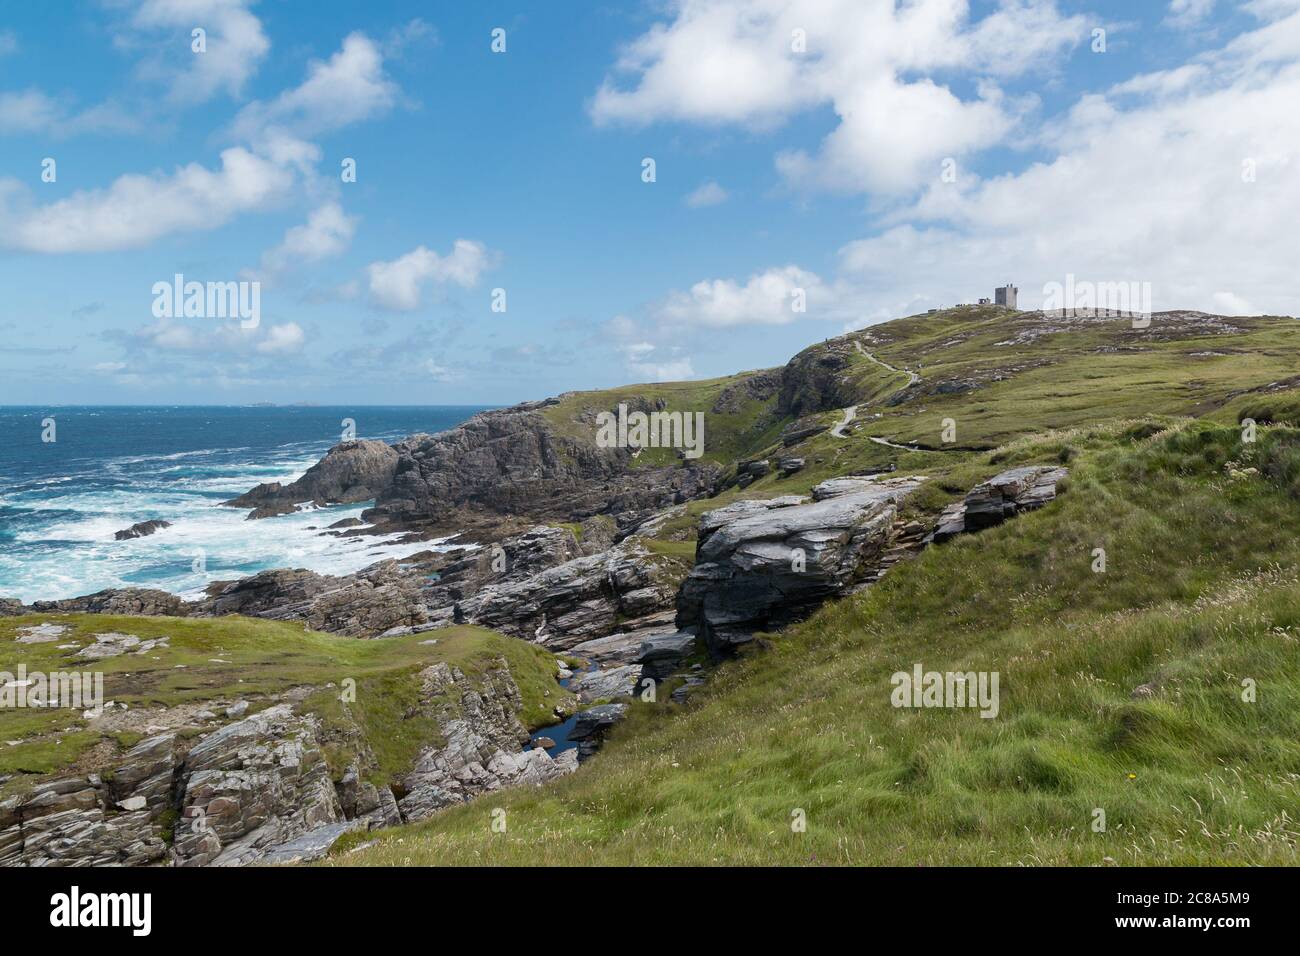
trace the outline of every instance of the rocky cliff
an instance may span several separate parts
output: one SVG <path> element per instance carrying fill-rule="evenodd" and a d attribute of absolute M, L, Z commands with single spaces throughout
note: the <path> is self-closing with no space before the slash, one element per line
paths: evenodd
<path fill-rule="evenodd" d="M 173 729 L 141 740 L 111 766 L 92 773 L 49 777 L 25 789 L 12 787 L 0 801 L 0 866 L 175 865 L 232 865 L 303 860 L 324 854 L 343 833 L 420 819 L 442 807 L 509 786 L 543 783 L 577 769 L 576 750 L 552 757 L 543 749 L 522 750 L 529 738 L 518 717 L 523 700 L 504 660 L 498 660 L 478 682 L 443 662 L 420 671 L 422 690 L 417 707 L 433 715 L 437 728 L 410 773 L 391 789 L 364 782 L 355 763 L 335 782 L 325 751 L 338 743 L 323 732 L 320 719 L 302 704 L 304 692 L 194 737 Z M 203 713 L 175 714 L 177 720 L 203 719 Z M 167 724 L 168 714 L 154 717 Z"/>
<path fill-rule="evenodd" d="M 245 494 L 224 503 L 228 506 L 253 509 L 249 518 L 261 518 L 292 512 L 296 503 L 309 502 L 319 505 L 357 503 L 372 500 L 391 484 L 398 460 L 398 451 L 383 442 L 370 440 L 344 441 L 335 446 L 299 479 L 286 486 L 276 482 L 258 485 Z"/>
<path fill-rule="evenodd" d="M 580 521 L 596 514 L 609 514 L 624 528 L 657 509 L 707 493 L 717 472 L 713 465 L 634 469 L 632 451 L 625 448 L 597 448 L 594 425 L 583 438 L 560 434 L 540 411 L 547 403 L 532 403 L 478 414 L 460 426 L 438 434 L 413 436 L 395 446 L 398 459 L 391 483 L 376 496 L 376 505 L 363 516 L 385 528 L 419 529 L 445 533 L 463 532 L 481 527 L 498 529 L 523 520 Z"/>

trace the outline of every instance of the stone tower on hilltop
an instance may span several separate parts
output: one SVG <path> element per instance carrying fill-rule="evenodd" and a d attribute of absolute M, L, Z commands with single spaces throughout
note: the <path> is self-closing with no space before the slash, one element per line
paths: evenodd
<path fill-rule="evenodd" d="M 995 289 L 995 297 L 994 304 L 1000 306 L 1010 309 L 1017 309 L 1017 303 L 1018 288 L 1009 283 L 1005 286 L 1001 287 Z"/>

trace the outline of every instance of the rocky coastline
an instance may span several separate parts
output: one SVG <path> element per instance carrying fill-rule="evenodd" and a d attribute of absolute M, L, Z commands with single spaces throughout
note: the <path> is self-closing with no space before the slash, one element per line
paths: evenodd
<path fill-rule="evenodd" d="M 854 350 L 839 346 L 798 355 L 785 369 L 743 377 L 734 389 L 772 404 L 779 429 L 772 458 L 640 467 L 628 449 L 603 449 L 560 432 L 544 413 L 564 397 L 476 415 L 455 429 L 389 444 L 344 441 L 292 485 L 263 484 L 226 503 L 268 522 L 305 501 L 320 505 L 375 501 L 363 516 L 369 527 L 336 529 L 331 533 L 400 532 L 422 538 L 457 533 L 462 546 L 379 563 L 340 577 L 285 567 L 211 585 L 199 601 L 144 588 L 113 589 L 62 601 L 0 600 L 0 616 L 86 614 L 214 618 L 231 615 L 302 624 L 311 630 L 377 642 L 417 634 L 435 642 L 441 628 L 472 624 L 537 646 L 556 656 L 556 723 L 578 747 L 548 748 L 521 723 L 521 692 L 504 658 L 475 680 L 444 662 L 421 669 L 418 711 L 436 726 L 401 779 L 376 787 L 359 763 L 332 777 L 322 753 L 331 746 L 316 715 L 300 706 L 314 687 L 205 712 L 197 737 L 167 729 L 138 741 L 105 772 L 56 775 L 0 800 L 0 864 L 236 865 L 301 861 L 319 857 L 350 832 L 410 822 L 507 786 L 540 785 L 576 770 L 638 699 L 685 706 L 717 664 L 831 600 L 862 589 L 926 547 L 991 526 L 1052 501 L 1068 469 L 1036 465 L 1005 470 L 934 514 L 911 506 L 928 476 L 878 468 L 836 475 L 801 493 L 734 497 L 764 475 L 784 480 L 804 469 L 806 459 L 784 451 L 824 434 L 815 416 L 845 400 L 842 373 Z M 715 508 L 685 508 L 727 491 L 732 497 Z"/>

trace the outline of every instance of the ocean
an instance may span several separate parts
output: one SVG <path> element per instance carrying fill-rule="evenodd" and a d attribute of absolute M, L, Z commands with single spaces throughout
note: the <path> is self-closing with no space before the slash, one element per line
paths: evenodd
<path fill-rule="evenodd" d="M 429 543 L 399 545 L 392 536 L 340 538 L 319 533 L 330 523 L 360 515 L 368 503 L 324 508 L 258 521 L 245 520 L 247 511 L 219 505 L 264 481 L 292 482 L 342 438 L 344 418 L 355 420 L 356 437 L 393 441 L 417 432 L 436 432 L 456 425 L 482 409 L 462 406 L 330 407 L 0 407 L 0 596 L 30 601 L 72 597 L 112 587 L 153 587 L 190 597 L 200 596 L 209 581 L 235 578 L 278 567 L 305 568 L 323 573 L 348 573 L 387 557 L 402 557 L 430 547 Z M 114 533 L 151 518 L 169 521 L 173 525 L 144 538 L 116 542 Z M 53 441 L 44 441 L 46 419 L 54 419 Z"/>

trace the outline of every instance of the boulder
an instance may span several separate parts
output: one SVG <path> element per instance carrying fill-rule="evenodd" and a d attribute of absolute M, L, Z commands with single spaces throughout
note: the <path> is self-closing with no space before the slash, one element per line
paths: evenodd
<path fill-rule="evenodd" d="M 641 643 L 637 659 L 642 664 L 642 676 L 658 680 L 666 677 L 680 669 L 685 660 L 695 653 L 697 646 L 697 637 L 693 630 L 685 630 L 651 636 Z"/>
<path fill-rule="evenodd" d="M 583 703 L 592 703 L 593 701 L 632 696 L 636 690 L 642 674 L 642 666 L 638 664 L 628 664 L 608 669 L 590 671 L 577 676 L 570 681 L 568 689 L 577 694 Z"/>
<path fill-rule="evenodd" d="M 815 422 L 806 421 L 792 423 L 783 430 L 780 437 L 783 445 L 789 447 L 798 444 L 807 439 L 828 430 L 830 426 Z"/>
<path fill-rule="evenodd" d="M 157 531 L 170 527 L 172 523 L 162 520 L 149 520 L 137 523 L 124 530 L 115 532 L 114 536 L 115 540 L 128 540 L 151 535 Z"/>
<path fill-rule="evenodd" d="M 1053 500 L 1057 492 L 1057 483 L 1067 476 L 1068 468 L 1053 466 L 1027 466 L 1006 470 L 972 489 L 963 500 L 947 507 L 942 511 L 934 530 L 926 539 L 927 543 L 941 543 L 959 534 L 994 526 L 1022 512 L 1039 508 Z"/>
<path fill-rule="evenodd" d="M 576 716 L 575 722 L 568 735 L 571 740 L 589 740 L 601 738 L 613 725 L 626 716 L 627 704 L 621 703 L 612 703 L 598 706 L 579 712 Z"/>
<path fill-rule="evenodd" d="M 861 487 L 811 502 L 791 495 L 769 500 L 743 500 L 701 516 L 696 563 L 679 592 L 677 623 L 682 630 L 693 626 L 715 656 L 750 640 L 756 631 L 775 629 L 806 616 L 826 599 L 843 593 L 866 576 L 891 542 L 898 503 L 921 483 L 921 478 L 895 478 L 864 482 Z"/>
<path fill-rule="evenodd" d="M 577 558 L 518 581 L 489 584 L 455 607 L 456 623 L 476 624 L 539 643 L 555 650 L 565 650 L 583 642 L 613 633 L 621 621 L 661 612 L 672 605 L 675 581 L 668 566 L 638 544 L 626 542 L 602 554 Z"/>
<path fill-rule="evenodd" d="M 619 622 L 620 630 L 613 634 L 575 644 L 566 651 L 574 656 L 601 666 L 638 662 L 642 646 L 646 640 L 658 636 L 671 636 L 677 632 L 674 622 L 675 610 L 671 607 L 646 615 L 636 620 Z"/>
<path fill-rule="evenodd" d="M 687 676 L 682 684 L 674 689 L 670 695 L 670 701 L 677 704 L 684 704 L 694 690 L 705 683 L 704 678 L 697 676 Z"/>

